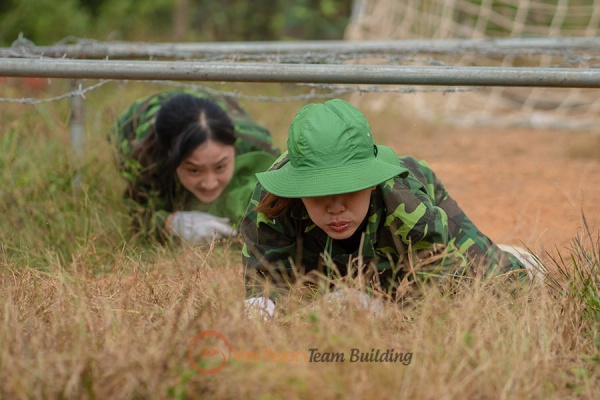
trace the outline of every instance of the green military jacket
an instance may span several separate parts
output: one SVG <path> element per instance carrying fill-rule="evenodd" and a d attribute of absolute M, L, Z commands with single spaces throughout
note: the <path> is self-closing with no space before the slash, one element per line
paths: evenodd
<path fill-rule="evenodd" d="M 166 217 L 171 213 L 177 211 L 204 211 L 220 217 L 227 217 L 235 226 L 241 220 L 257 181 L 255 173 L 266 170 L 280 153 L 273 145 L 271 136 L 267 129 L 257 124 L 232 98 L 222 95 L 217 95 L 199 90 L 178 90 L 164 92 L 141 99 L 135 102 L 119 116 L 114 132 L 121 173 L 130 186 L 127 192 L 136 192 L 136 201 L 132 200 L 132 196 L 126 196 L 131 213 L 137 218 L 136 225 L 149 232 L 156 233 L 162 231 Z M 178 183 L 173 193 L 166 194 L 159 186 L 157 182 L 141 182 L 139 172 L 142 167 L 131 155 L 132 147 L 153 132 L 156 115 L 162 104 L 173 96 L 182 93 L 187 93 L 200 98 L 209 98 L 228 113 L 234 124 L 237 138 L 234 145 L 236 154 L 234 173 L 232 179 L 220 197 L 212 204 L 203 204 L 197 198 Z M 170 202 L 166 200 L 167 195 L 172 197 Z"/>
<path fill-rule="evenodd" d="M 434 173 L 426 163 L 409 156 L 399 157 L 400 164 L 406 169 L 403 173 L 377 186 L 371 195 L 370 206 L 360 234 L 364 232 L 364 238 L 357 237 L 341 241 L 333 240 L 311 221 L 300 200 L 289 215 L 269 220 L 253 209 L 265 195 L 265 189 L 258 183 L 240 229 L 245 242 L 243 250 L 243 262 L 248 296 L 262 295 L 265 278 L 279 287 L 315 271 L 325 275 L 355 276 L 359 268 L 364 270 L 366 264 L 371 270 L 367 278 L 389 294 L 408 275 L 426 277 L 460 274 L 477 269 L 488 275 L 491 271 L 504 273 L 513 270 L 522 270 L 523 266 L 514 256 L 503 252 L 476 227 L 449 195 Z M 271 168 L 278 168 L 287 161 L 287 157 L 283 157 Z"/>

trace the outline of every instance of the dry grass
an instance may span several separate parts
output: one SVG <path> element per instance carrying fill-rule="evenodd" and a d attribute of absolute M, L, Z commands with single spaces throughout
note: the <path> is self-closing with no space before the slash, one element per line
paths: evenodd
<path fill-rule="evenodd" d="M 149 264 L 117 254 L 112 273 L 94 276 L 86 266 L 86 256 L 70 266 L 53 265 L 47 273 L 31 268 L 15 268 L 3 259 L 0 291 L 4 300 L 0 328 L 1 398 L 194 398 L 207 396 L 217 398 L 363 398 L 367 397 L 464 398 L 593 398 L 600 379 L 598 364 L 598 310 L 592 319 L 587 305 L 568 292 L 561 296 L 544 286 L 534 288 L 516 287 L 498 289 L 492 281 L 461 287 L 456 296 L 443 296 L 431 290 L 416 307 L 401 308 L 387 303 L 379 319 L 352 306 L 335 319 L 318 299 L 309 305 L 291 297 L 282 302 L 276 319 L 266 321 L 244 318 L 241 305 L 244 295 L 239 268 L 239 246 L 183 249 L 156 255 Z M 237 351 L 262 353 L 257 362 L 232 361 L 216 374 L 201 374 L 188 359 L 188 345 L 195 335 L 206 330 L 220 331 Z M 263 353 L 309 353 L 314 347 L 320 352 L 344 353 L 346 362 L 275 362 L 266 360 Z M 364 352 L 393 350 L 413 354 L 410 363 L 349 362 L 353 348 Z"/>
<path fill-rule="evenodd" d="M 453 297 L 430 290 L 415 306 L 401 307 L 387 303 L 378 318 L 353 306 L 334 317 L 320 299 L 308 303 L 293 294 L 281 301 L 275 319 L 267 321 L 245 318 L 242 307 L 244 296 L 238 242 L 197 247 L 167 246 L 133 240 L 127 232 L 123 206 L 120 201 L 121 183 L 111 161 L 110 147 L 103 138 L 118 109 L 140 93 L 128 86 L 90 96 L 88 149 L 82 170 L 84 186 L 75 195 L 69 181 L 76 171 L 63 150 L 68 138 L 65 109 L 53 102 L 42 112 L 40 107 L 2 107 L 0 115 L 8 129 L 2 135 L 1 173 L 0 244 L 0 398 L 12 399 L 249 398 L 267 399 L 286 398 L 502 398 L 595 399 L 600 384 L 598 282 L 600 266 L 596 236 L 576 238 L 571 253 L 553 257 L 563 273 L 550 285 L 535 287 L 520 285 L 507 287 L 493 281 L 461 286 Z M 250 362 L 233 358 L 216 374 L 204 374 L 201 369 L 215 364 L 210 355 L 199 355 L 192 346 L 193 364 L 187 354 L 195 336 L 206 330 L 220 331 L 236 352 L 259 352 L 259 361 Z M 264 354 L 310 354 L 310 348 L 321 353 L 344 353 L 346 362 L 267 362 Z M 350 362 L 351 350 L 412 353 L 411 363 Z"/>

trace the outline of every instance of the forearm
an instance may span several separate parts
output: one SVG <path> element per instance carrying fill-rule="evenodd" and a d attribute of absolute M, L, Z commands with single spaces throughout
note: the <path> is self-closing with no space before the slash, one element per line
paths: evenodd
<path fill-rule="evenodd" d="M 245 241 L 242 251 L 242 259 L 244 271 L 244 279 L 246 291 L 248 297 L 264 296 L 268 297 L 275 298 L 281 290 L 287 290 L 294 279 L 294 274 L 289 260 L 278 256 L 277 253 L 272 253 L 263 247 L 257 248 L 255 243 L 249 243 Z"/>
<path fill-rule="evenodd" d="M 173 231 L 173 219 L 175 215 L 175 213 L 169 213 L 164 220 L 164 224 L 163 224 L 165 231 L 172 235 Z"/>
<path fill-rule="evenodd" d="M 405 244 L 410 244 L 414 250 L 418 250 L 428 248 L 435 244 L 439 244 L 446 245 L 450 238 L 449 233 L 447 216 L 443 209 L 433 206 L 428 206 L 424 203 L 419 205 L 420 209 L 411 214 L 405 213 L 397 213 L 390 226 L 393 232 L 400 237 Z M 414 217 L 418 214 L 418 218 Z"/>
<path fill-rule="evenodd" d="M 262 295 L 266 287 L 273 288 L 280 288 L 289 286 L 290 281 L 293 277 L 292 265 L 290 260 L 294 259 L 296 247 L 295 236 L 274 220 L 257 222 L 259 218 L 253 211 L 248 213 L 241 223 L 240 227 L 244 242 L 242 253 L 242 261 L 244 269 L 244 276 L 247 292 L 250 297 Z"/>

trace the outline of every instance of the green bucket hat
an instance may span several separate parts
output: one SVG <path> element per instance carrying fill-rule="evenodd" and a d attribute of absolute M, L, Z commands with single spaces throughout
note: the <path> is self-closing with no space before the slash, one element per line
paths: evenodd
<path fill-rule="evenodd" d="M 377 185 L 405 171 L 400 165 L 392 149 L 374 145 L 369 124 L 364 115 L 350 103 L 340 99 L 335 99 L 320 103 L 315 103 L 304 106 L 296 115 L 289 129 L 289 134 L 287 142 L 289 161 L 280 168 L 256 174 L 259 181 L 265 189 L 276 196 L 290 198 L 313 197 L 355 192 Z"/>

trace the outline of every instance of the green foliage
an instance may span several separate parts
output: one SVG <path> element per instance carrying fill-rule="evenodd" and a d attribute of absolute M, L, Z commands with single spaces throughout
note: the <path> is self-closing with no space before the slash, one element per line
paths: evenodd
<path fill-rule="evenodd" d="M 0 45 L 8 46 L 21 34 L 38 45 L 51 45 L 66 37 L 92 38 L 100 40 L 151 41 L 173 41 L 174 24 L 184 24 L 185 41 L 235 41 L 296 39 L 305 40 L 328 39 L 341 39 L 351 11 L 352 0 L 293 0 L 254 0 L 189 0 L 183 10 L 184 20 L 175 22 L 177 0 L 65 0 L 58 2 L 51 0 L 5 0 L 0 6 Z"/>
<path fill-rule="evenodd" d="M 585 216 L 583 216 L 584 236 L 574 239 L 569 257 L 565 259 L 560 254 L 556 257 L 552 258 L 553 263 L 557 270 L 564 279 L 561 283 L 555 278 L 550 277 L 549 284 L 561 295 L 570 297 L 584 308 L 583 316 L 597 323 L 600 323 L 600 236 L 596 237 L 591 232 Z"/>
<path fill-rule="evenodd" d="M 170 15 L 173 10 L 173 0 L 158 0 L 146 1 L 124 0 L 104 0 L 99 8 L 99 14 L 97 20 L 97 34 L 92 36 L 106 39 L 119 40 L 158 40 L 161 35 L 165 35 L 169 32 L 171 19 Z"/>
<path fill-rule="evenodd" d="M 588 327 L 586 334 L 595 345 L 595 351 L 591 354 L 587 354 L 582 356 L 599 365 L 600 365 L 600 242 L 600 235 L 591 233 L 585 214 L 582 217 L 584 229 L 583 234 L 573 240 L 570 254 L 566 258 L 559 254 L 555 257 L 551 257 L 552 263 L 562 279 L 558 279 L 549 274 L 547 282 L 558 296 L 568 300 L 569 307 L 564 308 L 562 313 L 568 313 L 578 308 L 584 326 Z"/>
<path fill-rule="evenodd" d="M 0 109 L 0 119 L 6 122 L 0 136 L 0 212 L 3 216 L 0 226 L 0 240 L 5 256 L 17 266 L 44 269 L 53 262 L 58 262 L 62 265 L 70 263 L 80 252 L 98 247 L 98 269 L 105 269 L 106 256 L 112 259 L 115 247 L 121 247 L 126 234 L 125 212 L 119 212 L 122 202 L 120 196 L 121 191 L 112 182 L 120 184 L 110 158 L 112 154 L 103 137 L 88 138 L 89 146 L 100 151 L 86 156 L 79 163 L 70 151 L 68 127 L 68 102 L 42 104 L 28 109 L 22 106 L 7 106 Z M 81 181 L 81 186 L 73 184 Z"/>
<path fill-rule="evenodd" d="M 3 0 L 4 6 L 0 11 L 0 44 L 10 45 L 18 36 L 21 31 L 24 37 L 34 41 L 39 45 L 52 43 L 67 36 L 83 36 L 90 31 L 92 21 L 88 12 L 80 7 L 79 0 L 62 0 L 58 2 L 53 0 Z"/>

